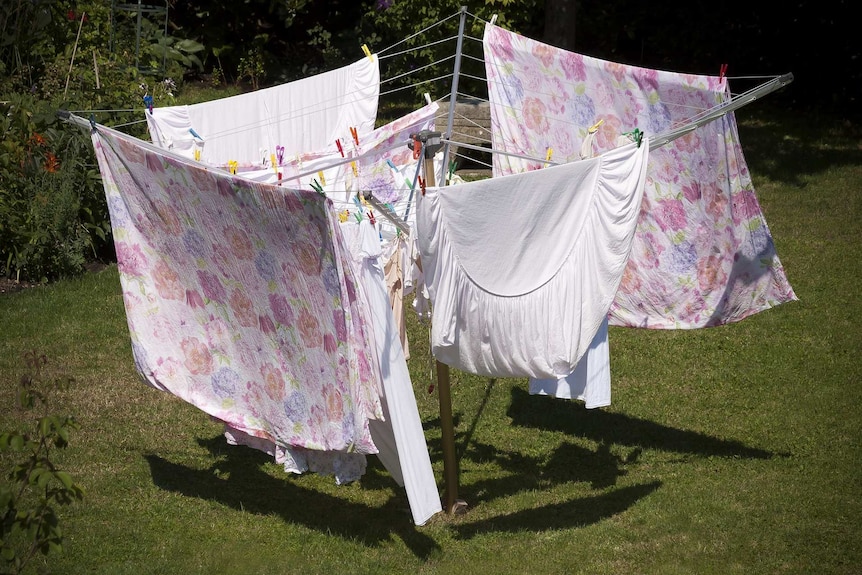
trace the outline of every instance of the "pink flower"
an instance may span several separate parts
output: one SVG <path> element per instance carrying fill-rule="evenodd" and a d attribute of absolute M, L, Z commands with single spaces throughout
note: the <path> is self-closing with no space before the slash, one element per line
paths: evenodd
<path fill-rule="evenodd" d="M 132 276 L 142 276 L 148 266 L 148 261 L 141 248 L 138 244 L 130 245 L 124 242 L 118 242 L 116 246 L 116 253 L 118 264 L 118 268 L 121 273 Z"/>
<path fill-rule="evenodd" d="M 525 125 L 535 132 L 544 133 L 549 129 L 549 124 L 546 115 L 546 108 L 543 102 L 537 98 L 527 97 L 524 101 L 523 113 Z"/>
<path fill-rule="evenodd" d="M 185 358 L 184 365 L 193 375 L 211 374 L 213 366 L 212 357 L 210 351 L 201 341 L 196 338 L 184 338 L 181 343 L 181 349 Z"/>
<path fill-rule="evenodd" d="M 233 254 L 240 259 L 249 260 L 254 259 L 254 249 L 245 231 L 240 229 L 235 226 L 229 226 L 224 232 L 225 239 L 232 249 Z"/>
<path fill-rule="evenodd" d="M 299 330 L 302 335 L 304 343 L 309 347 L 319 347 L 321 344 L 321 337 L 318 320 L 307 310 L 303 309 L 300 313 L 298 324 L 299 324 Z"/>
<path fill-rule="evenodd" d="M 243 327 L 257 327 L 257 315 L 255 312 L 253 302 L 247 297 L 243 291 L 239 289 L 235 289 L 231 294 L 229 301 L 230 306 L 233 312 L 235 318 Z"/>
<path fill-rule="evenodd" d="M 266 364 L 260 368 L 263 381 L 263 387 L 266 394 L 271 400 L 278 402 L 282 402 L 284 398 L 285 385 L 283 377 L 280 371 L 270 364 Z"/>
<path fill-rule="evenodd" d="M 726 274 L 722 268 L 722 258 L 716 255 L 712 255 L 705 258 L 698 259 L 697 268 L 698 284 L 701 291 L 706 292 L 721 288 L 726 280 Z"/>
<path fill-rule="evenodd" d="M 560 57 L 560 64 L 565 74 L 567 80 L 574 82 L 575 81 L 584 81 L 586 78 L 586 70 L 584 63 L 583 56 L 569 52 L 564 52 Z"/>
<path fill-rule="evenodd" d="M 292 309 L 286 298 L 280 294 L 270 294 L 268 297 L 270 305 L 275 321 L 284 326 L 291 326 L 294 322 L 294 314 Z"/>
<path fill-rule="evenodd" d="M 199 293 L 195 290 L 186 290 L 186 301 L 187 305 L 194 309 L 195 308 L 203 308 L 205 305 L 203 299 Z"/>
<path fill-rule="evenodd" d="M 178 274 L 163 261 L 160 260 L 155 266 L 152 273 L 154 281 L 157 291 L 162 298 L 183 301 L 185 295 L 182 284 L 180 282 Z"/>
<path fill-rule="evenodd" d="M 534 57 L 538 58 L 542 65 L 546 68 L 550 68 L 553 64 L 555 57 L 555 50 L 553 47 L 540 43 L 536 43 L 532 49 L 532 53 Z"/>
<path fill-rule="evenodd" d="M 669 229 L 676 231 L 686 228 L 687 221 L 685 209 L 681 201 L 676 199 L 665 199 L 659 201 L 655 209 L 654 216 L 663 232 Z"/>
<path fill-rule="evenodd" d="M 209 299 L 221 303 L 225 303 L 226 295 L 225 289 L 218 277 L 211 273 L 203 270 L 198 270 L 197 274 L 204 296 Z"/>
<path fill-rule="evenodd" d="M 259 324 L 259 328 L 263 333 L 268 334 L 272 334 L 276 332 L 276 329 L 273 320 L 267 315 L 260 315 L 258 318 Z"/>
<path fill-rule="evenodd" d="M 319 249 L 308 243 L 304 242 L 300 242 L 294 245 L 294 250 L 300 268 L 304 274 L 309 275 L 319 274 L 321 267 L 321 254 Z"/>

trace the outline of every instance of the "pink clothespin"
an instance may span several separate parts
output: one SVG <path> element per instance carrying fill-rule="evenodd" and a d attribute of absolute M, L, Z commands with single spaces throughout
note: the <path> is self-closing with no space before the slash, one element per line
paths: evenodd
<path fill-rule="evenodd" d="M 283 146 L 277 145 L 276 147 L 276 151 L 278 163 L 279 167 L 283 162 L 283 161 L 285 149 Z"/>
<path fill-rule="evenodd" d="M 726 63 L 721 65 L 719 79 L 723 79 L 725 75 L 727 70 L 728 64 L 727 65 Z"/>
<path fill-rule="evenodd" d="M 345 156 L 340 139 L 337 139 L 336 142 L 338 150 L 342 157 L 346 157 Z"/>

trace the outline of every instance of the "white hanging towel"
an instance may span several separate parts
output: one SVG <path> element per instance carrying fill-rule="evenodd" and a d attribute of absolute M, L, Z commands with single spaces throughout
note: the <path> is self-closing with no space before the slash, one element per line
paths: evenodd
<path fill-rule="evenodd" d="M 440 188 L 429 188 L 417 201 L 417 238 L 432 306 L 432 350 L 437 359 L 450 366 L 479 375 L 506 377 L 563 378 L 571 374 L 605 320 L 629 257 L 645 183 L 649 143 L 646 137 L 640 146 L 634 143 L 607 152 L 599 157 L 525 173 Z"/>
<path fill-rule="evenodd" d="M 276 154 L 278 145 L 282 147 L 286 158 L 305 152 L 324 149 L 355 127 L 360 137 L 374 131 L 379 95 L 379 63 L 377 57 L 363 58 L 353 64 L 331 71 L 265 89 L 187 106 L 159 107 L 145 113 L 152 142 L 158 146 L 192 159 L 196 148 L 200 150 L 200 161 L 212 165 L 225 165 L 232 160 L 242 162 L 258 159 L 264 149 L 270 154 Z"/>

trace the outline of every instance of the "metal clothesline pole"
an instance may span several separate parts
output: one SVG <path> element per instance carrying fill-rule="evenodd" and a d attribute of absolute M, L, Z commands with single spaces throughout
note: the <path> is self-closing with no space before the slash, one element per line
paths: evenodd
<path fill-rule="evenodd" d="M 462 54 L 464 33 L 467 11 L 467 7 L 462 5 L 460 13 L 459 30 L 457 40 L 450 100 L 447 122 L 446 136 L 451 138 L 454 122 L 454 118 L 457 96 Z M 448 172 L 449 146 L 448 140 L 443 144 L 443 154 L 441 172 L 441 185 L 446 185 L 446 181 L 445 177 Z M 433 165 L 433 155 L 431 159 Z"/>

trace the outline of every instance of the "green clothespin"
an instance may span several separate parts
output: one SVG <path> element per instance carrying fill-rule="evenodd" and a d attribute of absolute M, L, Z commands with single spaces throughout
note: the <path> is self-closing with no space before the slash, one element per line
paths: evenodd
<path fill-rule="evenodd" d="M 319 182 L 318 183 L 317 179 L 313 179 L 310 184 L 313 190 L 317 192 L 322 195 L 325 195 L 323 188 Z"/>
<path fill-rule="evenodd" d="M 635 129 L 629 132 L 625 132 L 621 134 L 629 137 L 636 142 L 638 147 L 641 145 L 644 134 L 639 128 L 635 128 Z"/>

